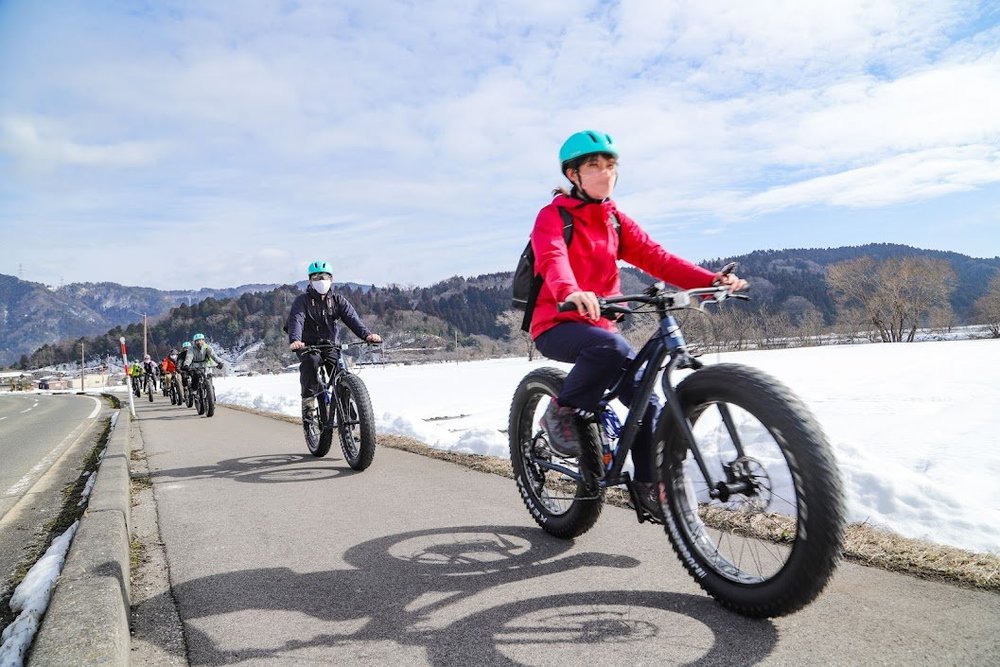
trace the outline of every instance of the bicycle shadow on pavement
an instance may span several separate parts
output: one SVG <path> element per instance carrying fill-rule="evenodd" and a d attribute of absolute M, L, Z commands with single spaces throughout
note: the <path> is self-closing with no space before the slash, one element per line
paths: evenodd
<path fill-rule="evenodd" d="M 348 467 L 337 467 L 329 464 L 336 461 L 343 462 L 343 458 L 331 452 L 330 456 L 324 458 L 286 453 L 254 456 L 223 460 L 211 465 L 199 465 L 181 468 L 151 470 L 149 474 L 151 479 L 162 482 L 182 479 L 186 480 L 209 479 L 227 479 L 247 483 L 276 483 L 299 482 L 327 479 L 358 474 Z"/>
<path fill-rule="evenodd" d="M 225 664 L 260 659 L 338 663 L 347 655 L 373 662 L 426 662 L 435 665 L 574 663 L 597 661 L 621 663 L 629 656 L 648 663 L 693 664 L 754 664 L 769 655 L 778 638 L 774 624 L 733 615 L 705 596 L 646 590 L 622 591 L 595 590 L 544 594 L 567 586 L 565 573 L 573 573 L 576 582 L 602 581 L 602 571 L 630 569 L 641 565 L 636 559 L 618 554 L 570 551 L 574 542 L 555 539 L 531 526 L 465 526 L 414 531 L 376 539 L 349 548 L 343 558 L 353 569 L 301 573 L 281 567 L 221 573 L 177 584 L 171 591 L 183 620 L 190 665 Z M 160 605 L 165 601 L 155 598 L 143 604 Z"/>

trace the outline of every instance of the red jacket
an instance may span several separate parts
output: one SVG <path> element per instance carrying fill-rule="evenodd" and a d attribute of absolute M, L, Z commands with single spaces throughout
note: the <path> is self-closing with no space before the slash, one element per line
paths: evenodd
<path fill-rule="evenodd" d="M 559 313 L 556 306 L 575 291 L 593 291 L 598 297 L 621 296 L 620 281 L 617 260 L 621 259 L 655 277 L 683 289 L 710 286 L 715 277 L 714 273 L 669 253 L 649 237 L 636 222 L 618 210 L 614 202 L 588 203 L 563 195 L 558 195 L 539 212 L 531 236 L 536 269 L 543 277 L 543 284 L 534 309 L 530 330 L 533 339 L 559 323 L 569 321 L 585 322 L 614 331 L 617 325 L 603 318 L 594 323 L 576 312 Z M 563 221 L 556 207 L 569 209 L 574 219 L 573 235 L 568 249 L 563 236 Z M 613 211 L 621 224 L 620 239 L 610 218 Z"/>
<path fill-rule="evenodd" d="M 161 365 L 161 370 L 165 373 L 172 373 L 176 372 L 176 365 L 174 361 L 168 356 L 162 360 Z"/>

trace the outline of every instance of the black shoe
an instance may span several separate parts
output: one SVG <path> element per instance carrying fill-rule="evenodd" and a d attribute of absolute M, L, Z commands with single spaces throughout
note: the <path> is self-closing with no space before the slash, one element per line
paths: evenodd
<path fill-rule="evenodd" d="M 540 425 L 548 434 L 549 445 L 553 452 L 560 456 L 569 458 L 579 457 L 581 453 L 580 440 L 576 416 L 577 411 L 573 408 L 565 406 L 561 406 L 553 398 L 547 408 L 540 421 Z"/>
<path fill-rule="evenodd" d="M 666 503 L 665 490 L 662 483 L 656 482 L 649 482 L 633 481 L 633 487 L 635 495 L 638 499 L 642 507 L 642 509 L 658 522 L 665 523 L 665 518 L 662 505 Z"/>

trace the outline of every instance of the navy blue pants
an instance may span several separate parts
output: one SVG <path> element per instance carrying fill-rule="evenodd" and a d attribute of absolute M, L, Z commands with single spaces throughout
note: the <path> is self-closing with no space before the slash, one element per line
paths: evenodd
<path fill-rule="evenodd" d="M 565 322 L 557 325 L 538 336 L 533 343 L 544 356 L 554 360 L 574 364 L 557 399 L 560 404 L 597 413 L 604 392 L 621 376 L 627 364 L 636 354 L 621 334 L 592 325 L 576 322 Z M 660 398 L 654 393 L 651 397 L 631 451 L 635 470 L 635 480 L 649 482 L 656 480 L 652 450 L 653 431 L 660 408 Z M 624 405 L 631 407 L 635 386 L 635 382 L 626 382 L 619 397 Z"/>

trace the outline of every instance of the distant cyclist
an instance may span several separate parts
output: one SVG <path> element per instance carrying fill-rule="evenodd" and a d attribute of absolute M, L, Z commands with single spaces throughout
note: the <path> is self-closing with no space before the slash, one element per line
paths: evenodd
<path fill-rule="evenodd" d="M 163 385 L 169 391 L 170 387 L 176 384 L 179 393 L 182 391 L 177 367 L 178 357 L 178 350 L 174 347 L 161 362 L 160 367 Z"/>
<path fill-rule="evenodd" d="M 135 396 L 141 396 L 141 380 L 143 373 L 142 365 L 138 362 L 134 361 L 129 366 L 127 372 L 129 379 L 130 377 L 131 388 Z"/>
<path fill-rule="evenodd" d="M 181 384 L 185 391 L 187 390 L 189 383 L 189 372 L 184 366 L 184 362 L 189 353 L 190 349 L 192 345 L 190 341 L 184 341 L 181 350 L 175 363 L 181 380 Z"/>
<path fill-rule="evenodd" d="M 207 373 L 212 367 L 217 367 L 220 371 L 224 366 L 223 362 L 216 356 L 214 351 L 206 341 L 203 333 L 196 333 L 192 339 L 192 346 L 188 348 L 188 352 L 183 361 L 183 368 L 193 370 L 199 369 L 203 370 Z M 198 374 L 192 373 L 190 377 L 190 391 L 197 391 Z"/>
<path fill-rule="evenodd" d="M 383 340 L 379 335 L 371 332 L 361 320 L 352 304 L 344 297 L 331 291 L 332 283 L 332 269 L 327 261 L 315 261 L 307 269 L 309 284 L 304 294 L 299 295 L 293 302 L 286 326 L 291 350 L 295 352 L 300 361 L 300 382 L 303 412 L 303 418 L 312 418 L 317 405 L 316 398 L 322 390 L 317 378 L 317 370 L 321 361 L 319 354 L 307 354 L 300 351 L 325 339 L 334 343 L 338 342 L 337 320 L 341 321 L 357 336 L 368 343 L 377 344 Z"/>
<path fill-rule="evenodd" d="M 153 360 L 149 354 L 145 354 L 142 364 L 143 374 L 143 390 L 150 382 L 154 392 L 157 388 L 157 380 L 159 369 L 157 363 Z"/>

